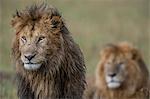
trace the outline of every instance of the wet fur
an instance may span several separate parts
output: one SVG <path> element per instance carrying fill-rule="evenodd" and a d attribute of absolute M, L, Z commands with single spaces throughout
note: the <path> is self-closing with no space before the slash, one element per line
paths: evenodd
<path fill-rule="evenodd" d="M 82 95 L 85 88 L 85 66 L 83 57 L 82 53 L 79 48 L 79 46 L 75 43 L 70 35 L 70 34 L 64 23 L 62 18 L 56 8 L 50 7 L 49 6 L 45 4 L 40 4 L 42 5 L 32 5 L 31 7 L 27 8 L 21 12 L 17 11 L 12 20 L 12 25 L 15 29 L 16 31 L 16 36 L 13 43 L 12 51 L 12 55 L 14 59 L 16 66 L 16 74 L 18 89 L 18 97 L 21 99 L 82 99 Z M 54 39 L 54 44 L 58 47 L 59 47 L 61 43 L 61 49 L 51 55 L 51 50 L 49 47 L 47 58 L 41 68 L 35 71 L 28 71 L 24 69 L 23 64 L 20 58 L 19 41 L 19 32 L 25 27 L 23 26 L 30 25 L 34 30 L 34 24 L 39 20 L 41 20 L 41 17 L 44 23 L 43 26 L 47 27 L 51 26 L 50 32 L 51 31 L 55 37 L 50 39 Z M 58 33 L 61 33 L 63 41 L 63 43 L 58 41 L 56 37 L 57 37 Z M 51 20 L 51 24 L 47 23 L 46 25 L 46 21 Z M 49 19 L 47 20 L 48 17 Z M 48 45 L 51 46 L 53 45 Z"/>

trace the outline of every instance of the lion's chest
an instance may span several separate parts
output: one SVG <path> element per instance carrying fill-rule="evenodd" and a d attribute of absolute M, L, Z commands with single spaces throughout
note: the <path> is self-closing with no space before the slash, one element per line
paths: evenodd
<path fill-rule="evenodd" d="M 29 84 L 31 89 L 34 94 L 34 95 L 36 98 L 37 99 L 52 99 L 57 97 L 55 96 L 59 96 L 60 93 L 58 92 L 60 92 L 58 87 L 55 81 L 52 79 L 48 77 L 44 77 L 42 78 L 39 76 L 35 76 L 37 77 L 32 77 L 28 78 Z"/>

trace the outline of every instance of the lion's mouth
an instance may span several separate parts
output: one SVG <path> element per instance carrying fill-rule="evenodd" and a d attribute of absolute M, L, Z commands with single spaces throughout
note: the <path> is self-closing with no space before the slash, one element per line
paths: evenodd
<path fill-rule="evenodd" d="M 24 63 L 24 68 L 28 70 L 36 70 L 40 68 L 41 64 L 42 63 L 34 63 L 28 62 L 30 63 Z"/>
<path fill-rule="evenodd" d="M 106 81 L 108 88 L 113 89 L 119 88 L 121 85 L 121 81 L 116 77 L 112 77 L 106 76 Z"/>
<path fill-rule="evenodd" d="M 110 80 L 112 81 L 107 82 L 107 86 L 111 89 L 115 89 L 120 87 L 121 83 L 120 81 Z"/>

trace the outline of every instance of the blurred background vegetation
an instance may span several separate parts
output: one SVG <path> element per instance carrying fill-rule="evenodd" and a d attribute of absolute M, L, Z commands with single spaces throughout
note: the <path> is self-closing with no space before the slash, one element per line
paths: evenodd
<path fill-rule="evenodd" d="M 68 28 L 72 34 L 72 35 L 75 40 L 80 46 L 84 54 L 86 64 L 87 68 L 87 75 L 94 75 L 94 71 L 97 64 L 99 60 L 99 51 L 105 44 L 110 43 L 116 43 L 122 41 L 126 41 L 130 42 L 140 49 L 147 64 L 149 67 L 150 63 L 150 26 L 149 21 L 150 23 L 150 0 L 47 0 L 46 3 L 53 5 L 58 8 L 64 18 Z M 11 19 L 13 14 L 15 13 L 16 9 L 21 10 L 30 5 L 34 3 L 39 3 L 43 0 L 0 0 L 0 99 L 16 99 L 16 91 L 14 82 L 13 78 L 14 72 L 14 65 L 11 60 L 11 50 L 12 38 L 14 37 L 15 33 L 10 24 Z"/>

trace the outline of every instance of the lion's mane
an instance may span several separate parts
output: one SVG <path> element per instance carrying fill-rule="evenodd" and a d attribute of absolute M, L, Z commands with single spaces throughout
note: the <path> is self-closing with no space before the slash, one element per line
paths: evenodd
<path fill-rule="evenodd" d="M 82 99 L 82 95 L 85 88 L 85 66 L 83 57 L 82 53 L 79 48 L 79 47 L 73 40 L 68 30 L 65 25 L 63 20 L 57 20 L 57 18 L 62 18 L 56 8 L 49 6 L 46 4 L 42 4 L 40 5 L 33 5 L 29 7 L 22 11 L 17 11 L 12 20 L 12 25 L 15 29 L 16 30 L 16 34 L 15 38 L 13 42 L 12 53 L 13 58 L 16 65 L 16 74 L 18 89 L 18 95 L 20 99 Z M 62 50 L 60 50 L 57 52 L 52 55 L 54 56 L 49 56 L 52 54 L 48 54 L 47 59 L 41 68 L 35 71 L 29 71 L 25 69 L 24 69 L 22 61 L 21 63 L 20 55 L 21 53 L 19 49 L 19 35 L 18 35 L 22 28 L 29 24 L 33 26 L 33 28 L 37 20 L 42 20 L 46 23 L 43 26 L 47 26 L 48 27 L 52 26 L 54 29 L 49 31 L 54 32 L 56 32 L 54 33 L 60 32 L 62 36 L 63 39 Z M 54 17 L 52 16 L 57 16 L 52 22 L 52 24 L 46 24 L 47 17 L 48 18 L 50 19 Z M 56 41 L 57 45 L 57 42 L 62 43 L 62 42 Z"/>
<path fill-rule="evenodd" d="M 149 95 L 148 83 L 149 75 L 148 69 L 139 51 L 127 42 L 122 42 L 124 43 L 114 44 L 110 44 L 105 47 L 101 52 L 101 58 L 99 63 L 97 67 L 96 76 L 96 89 L 94 99 L 96 98 L 97 99 L 101 98 L 108 99 L 148 99 Z M 114 53 L 117 53 L 118 51 L 122 52 L 123 55 L 125 55 L 125 58 L 129 57 L 131 58 L 126 65 L 129 65 L 127 71 L 129 74 L 125 81 L 124 80 L 123 86 L 117 89 L 109 89 L 106 84 L 104 74 L 104 69 L 105 63 L 109 56 L 111 54 L 118 55 Z M 115 55 L 114 57 L 116 57 Z M 130 65 L 130 69 L 129 67 Z"/>

